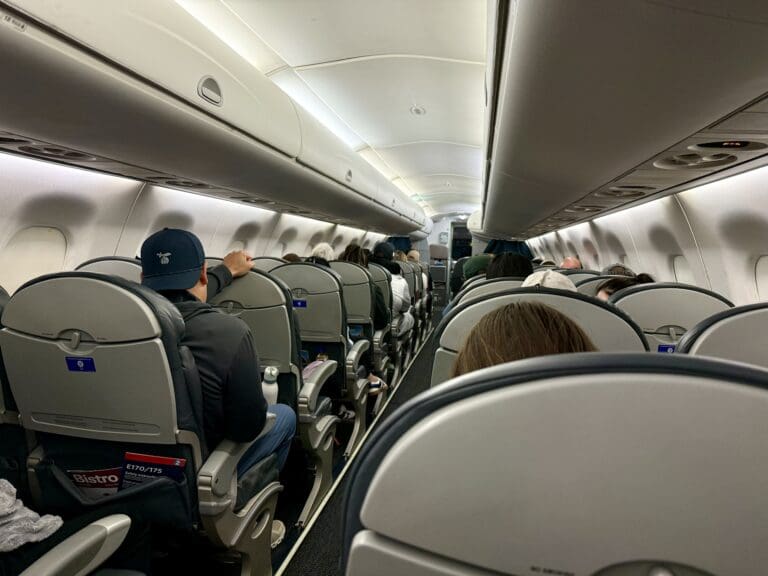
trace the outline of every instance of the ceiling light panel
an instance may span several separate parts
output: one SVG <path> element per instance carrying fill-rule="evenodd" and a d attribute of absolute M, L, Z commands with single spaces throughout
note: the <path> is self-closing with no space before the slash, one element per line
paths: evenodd
<path fill-rule="evenodd" d="M 453 174 L 477 179 L 481 179 L 482 157 L 482 148 L 459 144 L 429 141 L 404 144 L 395 146 L 378 148 L 377 152 L 388 165 L 403 177 L 411 177 L 432 174 Z"/>
<path fill-rule="evenodd" d="M 484 108 L 484 65 L 479 65 L 410 57 L 386 57 L 372 60 L 360 60 L 302 70 L 298 74 L 317 95 L 364 140 L 373 148 L 427 140 L 454 142 L 480 147 L 482 143 Z M 427 112 L 421 116 L 415 116 L 409 112 L 414 105 L 422 106 Z"/>
<path fill-rule="evenodd" d="M 292 67 L 362 56 L 389 54 L 409 54 L 483 62 L 485 57 L 486 2 L 478 0 L 403 0 L 282 0 L 225 0 L 226 4 L 245 21 Z"/>

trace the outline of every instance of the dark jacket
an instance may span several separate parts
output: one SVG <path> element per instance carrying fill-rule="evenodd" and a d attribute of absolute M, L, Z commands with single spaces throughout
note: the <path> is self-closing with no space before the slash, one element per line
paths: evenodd
<path fill-rule="evenodd" d="M 186 291 L 174 291 L 162 293 L 175 304 L 185 320 L 186 328 L 182 343 L 190 349 L 196 363 L 202 387 L 204 428 L 208 449 L 212 450 L 224 439 L 240 442 L 247 442 L 257 437 L 266 422 L 267 404 L 262 392 L 260 371 L 251 333 L 248 327 L 242 320 L 219 312 L 206 303 L 201 302 Z M 209 299 L 232 282 L 232 277 L 227 267 L 219 266 L 208 272 L 209 280 Z"/>
<path fill-rule="evenodd" d="M 391 320 L 390 311 L 386 305 L 385 299 L 382 291 L 379 286 L 374 285 L 374 291 L 375 295 L 374 302 L 374 307 L 373 324 L 375 330 L 380 330 L 389 325 Z"/>

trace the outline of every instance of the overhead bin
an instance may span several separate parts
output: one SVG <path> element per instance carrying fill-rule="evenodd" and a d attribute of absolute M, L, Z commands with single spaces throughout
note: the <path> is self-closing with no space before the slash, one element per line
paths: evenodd
<path fill-rule="evenodd" d="M 0 46 L 7 81 L 0 96 L 0 149 L 117 174 L 282 211 L 389 233 L 405 234 L 420 228 L 419 217 L 399 208 L 411 200 L 400 197 L 394 206 L 380 193 L 403 194 L 316 121 L 312 121 L 290 98 L 180 7 L 170 0 L 137 0 L 125 3 L 57 0 L 0 0 Z"/>

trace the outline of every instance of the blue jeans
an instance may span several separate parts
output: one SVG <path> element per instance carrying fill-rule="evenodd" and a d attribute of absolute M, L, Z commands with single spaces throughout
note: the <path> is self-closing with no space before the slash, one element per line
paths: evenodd
<path fill-rule="evenodd" d="M 282 404 L 276 404 L 269 407 L 268 411 L 276 416 L 276 423 L 269 432 L 258 440 L 247 450 L 238 463 L 237 468 L 238 477 L 240 477 L 251 467 L 271 454 L 276 452 L 277 458 L 277 465 L 281 471 L 287 459 L 291 443 L 296 431 L 296 416 L 294 412 L 289 406 Z"/>

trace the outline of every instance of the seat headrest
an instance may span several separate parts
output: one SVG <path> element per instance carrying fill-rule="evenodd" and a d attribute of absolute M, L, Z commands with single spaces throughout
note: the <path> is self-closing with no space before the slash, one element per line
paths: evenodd
<path fill-rule="evenodd" d="M 211 304 L 218 306 L 225 305 L 231 301 L 235 306 L 248 309 L 253 308 L 263 308 L 283 305 L 290 300 L 290 289 L 279 279 L 257 269 L 253 269 L 247 274 L 234 280 L 231 284 L 210 300 Z"/>
<path fill-rule="evenodd" d="M 65 337 L 76 326 L 82 341 L 107 342 L 126 342 L 142 340 L 162 335 L 165 340 L 178 344 L 184 333 L 185 326 L 181 315 L 173 304 L 153 290 L 117 276 L 97 274 L 89 272 L 65 272 L 44 276 L 31 280 L 18 289 L 3 311 L 2 324 L 6 327 L 24 333 L 50 339 Z"/>
<path fill-rule="evenodd" d="M 75 271 L 88 272 L 99 274 L 104 274 L 117 276 L 136 283 L 141 283 L 141 279 L 142 269 L 140 260 L 129 258 L 111 256 L 113 257 L 102 257 L 89 260 L 76 267 Z"/>
<path fill-rule="evenodd" d="M 471 373 L 411 399 L 391 416 L 388 426 L 376 428 L 351 467 L 344 502 L 343 566 L 348 576 L 371 572 L 372 561 L 400 573 L 421 573 L 414 566 L 436 566 L 434 574 L 478 573 L 517 574 L 536 572 L 579 574 L 648 574 L 655 565 L 677 574 L 759 574 L 768 560 L 768 552 L 762 544 L 768 536 L 763 490 L 768 482 L 768 462 L 763 456 L 768 439 L 768 373 L 741 365 L 675 355 L 589 353 L 529 359 Z M 678 565 L 696 567 L 690 571 L 676 570 Z"/>
<path fill-rule="evenodd" d="M 474 298 L 480 296 L 494 293 L 513 288 L 519 288 L 526 278 L 522 277 L 503 277 L 488 279 L 484 277 L 479 280 L 467 283 L 460 292 L 455 296 L 455 303 L 463 302 L 469 294 Z"/>
<path fill-rule="evenodd" d="M 264 256 L 265 257 L 261 257 L 253 258 L 253 268 L 265 272 L 269 272 L 275 268 L 282 265 L 288 262 L 280 258 Z"/>
<path fill-rule="evenodd" d="M 294 293 L 298 288 L 308 294 L 320 294 L 336 292 L 340 291 L 343 283 L 341 277 L 330 268 L 317 264 L 306 262 L 295 262 L 281 265 L 271 270 L 270 274 L 279 278 L 289 286 Z"/>

